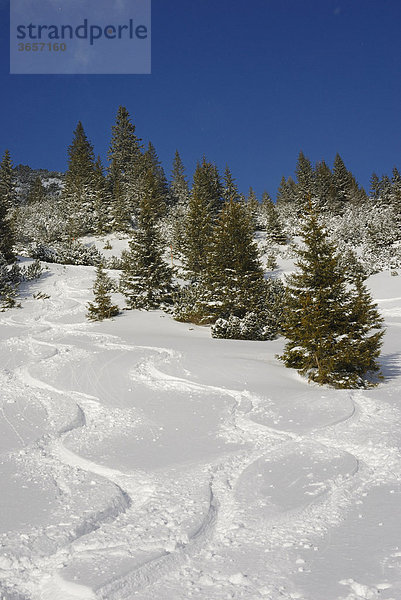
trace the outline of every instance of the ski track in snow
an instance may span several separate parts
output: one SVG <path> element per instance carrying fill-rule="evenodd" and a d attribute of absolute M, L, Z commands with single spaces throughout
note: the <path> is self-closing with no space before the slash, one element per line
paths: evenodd
<path fill-rule="evenodd" d="M 237 527 L 237 521 L 244 517 L 239 508 L 235 493 L 237 484 L 249 469 L 265 456 L 271 462 L 308 447 L 328 454 L 337 451 L 350 458 L 354 466 L 350 472 L 328 481 L 307 503 L 273 516 L 253 531 L 256 541 L 268 538 L 272 548 L 281 549 L 284 539 L 290 544 L 303 535 L 321 535 L 343 519 L 348 507 L 367 489 L 383 482 L 398 481 L 401 470 L 401 455 L 398 447 L 379 442 L 374 445 L 360 443 L 359 430 L 374 429 L 382 422 L 390 422 L 395 409 L 359 392 L 349 392 L 350 410 L 348 415 L 305 434 L 261 424 L 252 419 L 252 412 L 266 400 L 247 391 L 209 385 L 163 372 L 163 364 L 181 365 L 182 355 L 169 348 L 129 345 L 119 341 L 118 336 L 90 332 L 86 323 L 66 324 L 50 321 L 41 315 L 26 324 L 22 312 L 1 317 L 1 322 L 17 327 L 29 327 L 31 333 L 15 340 L 24 344 L 31 354 L 31 363 L 14 369 L 14 375 L 26 394 L 28 389 L 43 406 L 53 430 L 22 450 L 22 456 L 29 454 L 33 464 L 46 460 L 57 484 L 59 468 L 70 470 L 73 482 L 75 473 L 82 472 L 105 482 L 114 489 L 114 495 L 103 508 L 90 517 L 84 516 L 73 534 L 65 538 L 48 553 L 24 557 L 9 557 L 8 569 L 0 561 L 0 572 L 5 582 L 3 594 L 5 598 L 37 600 L 130 600 L 134 594 L 185 568 L 191 575 L 191 561 L 202 551 L 216 550 L 245 541 L 248 531 Z M 153 390 L 231 398 L 232 404 L 220 429 L 220 436 L 230 442 L 240 444 L 240 450 L 234 454 L 223 456 L 207 467 L 209 495 L 207 509 L 196 527 L 172 549 L 158 553 L 129 572 L 93 590 L 62 578 L 59 569 L 81 554 L 101 551 L 106 561 L 108 550 L 102 543 L 112 538 L 106 527 L 116 534 L 120 523 L 128 530 L 155 495 L 159 484 L 156 475 L 137 471 L 127 472 L 107 467 L 89 460 L 70 450 L 64 443 L 70 433 L 79 429 L 85 430 L 104 408 L 97 397 L 82 392 L 57 389 L 31 373 L 32 369 L 67 351 L 70 357 L 74 356 L 75 349 L 43 338 L 54 334 L 87 336 L 104 349 L 138 352 L 143 351 L 145 356 L 130 372 L 131 379 Z M 65 281 L 56 280 L 49 306 L 50 317 L 76 314 L 82 311 L 86 298 L 74 296 Z M 297 598 L 272 583 L 272 598 Z M 24 446 L 24 440 L 1 406 L 1 415 Z M 63 399 L 64 422 L 60 422 L 59 407 L 54 398 Z M 263 596 L 255 589 L 248 598 Z M 23 320 L 15 320 L 15 314 Z"/>

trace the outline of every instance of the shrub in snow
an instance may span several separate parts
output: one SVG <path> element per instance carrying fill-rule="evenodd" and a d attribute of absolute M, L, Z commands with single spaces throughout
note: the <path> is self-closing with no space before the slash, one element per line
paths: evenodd
<path fill-rule="evenodd" d="M 34 280 L 40 278 L 41 274 L 43 273 L 43 269 L 38 259 L 37 259 L 31 263 L 27 266 L 21 269 L 21 281 L 29 281 Z"/>
<path fill-rule="evenodd" d="M 53 263 L 79 265 L 86 265 L 97 266 L 102 260 L 102 256 L 98 250 L 94 247 L 87 247 L 78 241 L 74 240 L 67 242 L 56 242 L 51 245 L 38 245 L 31 249 L 31 256 L 40 260 Z"/>
<path fill-rule="evenodd" d="M 266 262 L 266 268 L 269 270 L 274 270 L 278 268 L 277 257 L 277 250 L 272 247 L 266 249 L 266 254 L 265 258 Z"/>
<path fill-rule="evenodd" d="M 185 322 L 189 322 L 197 324 L 206 324 L 213 320 L 213 314 L 216 304 L 208 302 L 208 297 L 207 290 L 202 282 L 198 281 L 187 285 L 183 287 L 176 293 L 174 298 L 173 317 L 178 321 Z"/>
<path fill-rule="evenodd" d="M 214 296 L 202 280 L 183 287 L 176 296 L 173 315 L 176 320 L 184 322 L 190 322 L 201 325 L 212 324 L 212 337 L 217 338 L 257 340 L 274 339 L 280 331 L 283 309 L 284 287 L 281 280 L 269 280 L 259 282 L 257 293 L 253 294 L 248 310 L 241 304 L 231 312 L 227 312 L 227 304 L 223 301 L 219 302 L 214 300 Z"/>
<path fill-rule="evenodd" d="M 22 206 L 14 210 L 13 216 L 13 220 L 16 238 L 20 246 L 26 247 L 32 244 L 46 244 L 58 240 L 63 240 L 66 236 L 66 221 L 61 209 L 60 203 L 52 200 L 47 200 L 40 203 L 31 204 Z"/>
<path fill-rule="evenodd" d="M 235 339 L 242 340 L 257 340 L 261 341 L 271 339 L 275 337 L 276 331 L 267 324 L 262 322 L 259 315 L 254 312 L 248 312 L 242 319 L 232 314 L 227 318 L 220 318 L 211 326 L 211 333 L 213 338 Z"/>
<path fill-rule="evenodd" d="M 106 268 L 110 270 L 121 270 L 123 267 L 123 260 L 113 255 L 113 256 L 103 260 L 105 267 Z"/>
<path fill-rule="evenodd" d="M 363 246 L 361 259 L 363 263 L 366 272 L 369 275 L 386 270 L 395 270 L 401 267 L 401 247 L 397 246 L 377 247 L 373 247 Z"/>

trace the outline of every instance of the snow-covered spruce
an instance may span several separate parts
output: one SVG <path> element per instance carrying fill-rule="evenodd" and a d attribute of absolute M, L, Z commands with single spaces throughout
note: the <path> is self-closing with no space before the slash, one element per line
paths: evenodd
<path fill-rule="evenodd" d="M 129 243 L 129 251 L 124 253 L 122 257 L 122 271 L 120 283 L 120 289 L 125 296 L 128 307 L 132 309 L 143 309 L 147 310 L 161 308 L 166 308 L 172 304 L 173 298 L 172 270 L 166 263 L 163 257 L 164 249 L 157 223 L 157 218 L 160 213 L 160 204 L 163 200 L 160 195 L 156 179 L 152 171 L 148 171 L 144 182 L 145 186 L 141 195 L 137 229 L 134 233 Z"/>
<path fill-rule="evenodd" d="M 111 291 L 114 285 L 104 269 L 101 262 L 96 269 L 96 278 L 93 286 L 94 302 L 89 302 L 87 316 L 89 320 L 96 321 L 100 321 L 115 316 L 119 313 L 119 309 L 117 305 L 113 305 L 111 299 Z"/>
<path fill-rule="evenodd" d="M 202 324 L 216 324 L 212 329 L 212 336 L 217 337 L 226 337 L 236 339 L 254 339 L 258 340 L 274 338 L 279 329 L 280 304 L 283 296 L 283 287 L 280 281 L 265 280 L 257 247 L 253 239 L 253 228 L 249 212 L 241 203 L 230 201 L 224 204 L 213 228 L 210 242 L 203 260 L 205 266 L 196 281 L 184 288 L 179 295 L 175 306 L 174 315 L 177 320 L 186 321 Z"/>
<path fill-rule="evenodd" d="M 287 279 L 288 287 L 286 297 L 283 327 L 284 334 L 288 341 L 281 357 L 287 367 L 293 367 L 313 381 L 341 388 L 365 387 L 372 383 L 368 376 L 379 372 L 378 361 L 383 335 L 381 318 L 360 275 L 356 274 L 352 282 L 342 269 L 333 244 L 329 242 L 323 229 L 318 223 L 316 212 L 310 203 L 307 216 L 302 229 L 304 247 L 299 250 L 298 270 Z"/>

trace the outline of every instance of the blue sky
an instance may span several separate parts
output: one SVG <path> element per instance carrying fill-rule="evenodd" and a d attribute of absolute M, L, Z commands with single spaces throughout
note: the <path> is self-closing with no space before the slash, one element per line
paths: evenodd
<path fill-rule="evenodd" d="M 337 151 L 361 184 L 367 186 L 372 172 L 390 172 L 394 165 L 401 167 L 401 1 L 395 0 L 152 0 L 152 75 L 9 75 L 9 4 L 0 0 L 0 152 L 9 147 L 15 163 L 57 170 L 66 169 L 66 150 L 77 122 L 81 120 L 97 152 L 105 160 L 110 137 L 110 131 L 119 103 L 128 107 L 140 137 L 153 142 L 168 174 L 177 147 L 191 176 L 197 160 L 204 154 L 222 169 L 229 164 L 242 192 L 252 185 L 259 195 L 265 188 L 274 198 L 281 176 L 293 174 L 298 153 L 301 149 L 313 162 L 324 159 L 331 164 Z"/>

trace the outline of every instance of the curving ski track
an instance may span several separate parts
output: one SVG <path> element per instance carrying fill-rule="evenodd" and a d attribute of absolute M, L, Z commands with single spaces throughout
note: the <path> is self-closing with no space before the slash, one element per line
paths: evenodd
<path fill-rule="evenodd" d="M 6 598 L 42 600 L 74 599 L 130 600 L 134 593 L 146 588 L 190 562 L 200 551 L 210 547 L 225 547 L 237 509 L 234 489 L 244 473 L 263 456 L 272 461 L 295 451 L 305 443 L 328 452 L 335 450 L 349 456 L 354 465 L 350 472 L 328 482 L 322 493 L 303 505 L 274 516 L 260 527 L 260 536 L 268 537 L 273 548 L 292 536 L 319 531 L 321 535 L 343 519 L 349 506 L 367 489 L 384 480 L 398 479 L 401 472 L 401 455 L 398 447 L 380 443 L 374 448 L 361 444 L 349 430 L 351 423 L 354 431 L 365 426 L 364 420 L 373 420 L 387 410 L 386 405 L 367 398 L 361 392 L 349 393 L 350 409 L 348 414 L 306 434 L 258 423 L 252 417 L 255 406 L 264 402 L 264 398 L 253 394 L 249 391 L 209 385 L 163 372 L 163 364 L 180 365 L 183 355 L 169 348 L 125 344 L 113 335 L 92 333 L 86 323 L 70 325 L 58 324 L 41 316 L 28 324 L 36 330 L 29 335 L 28 342 L 32 357 L 30 364 L 15 369 L 15 375 L 23 385 L 38 393 L 51 422 L 57 425 L 54 432 L 37 441 L 31 449 L 33 454 L 40 448 L 38 458 L 46 456 L 68 468 L 80 470 L 104 480 L 114 486 L 116 498 L 92 519 L 86 519 L 55 553 L 33 560 L 31 585 L 12 592 L 5 586 Z M 186 543 L 178 544 L 174 550 L 161 553 L 120 577 L 106 583 L 94 591 L 61 579 L 58 571 L 59 563 L 72 557 L 67 548 L 79 540 L 84 544 L 87 536 L 94 535 L 104 521 L 116 520 L 123 513 L 135 512 L 147 503 L 155 492 L 156 484 L 152 476 L 110 468 L 86 459 L 66 447 L 64 440 L 71 431 L 87 427 L 88 417 L 100 402 L 99 398 L 77 391 L 67 392 L 52 386 L 31 373 L 32 367 L 45 362 L 60 353 L 60 344 L 39 338 L 53 331 L 75 333 L 101 341 L 103 348 L 125 351 L 153 353 L 136 364 L 130 375 L 133 380 L 158 392 L 194 393 L 206 396 L 227 397 L 233 401 L 219 432 L 222 437 L 239 444 L 243 449 L 233 456 L 223 457 L 209 467 L 209 492 L 208 509 Z M 56 300 L 52 300 L 51 314 L 81 313 L 85 301 L 66 293 L 67 283 L 56 281 Z M 57 424 L 57 405 L 41 391 L 64 399 L 70 411 L 70 420 Z M 14 316 L 4 316 L 1 322 L 20 327 L 22 322 L 13 320 Z M 2 415 L 22 444 L 23 438 L 1 409 Z M 46 347 L 51 353 L 44 357 L 36 352 L 35 347 Z M 280 598 L 293 597 L 281 591 Z"/>

